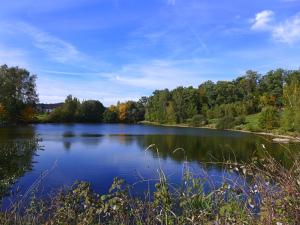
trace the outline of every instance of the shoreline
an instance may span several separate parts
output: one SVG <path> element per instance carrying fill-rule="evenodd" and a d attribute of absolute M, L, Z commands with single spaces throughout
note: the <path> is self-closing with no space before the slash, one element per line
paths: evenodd
<path fill-rule="evenodd" d="M 252 131 L 247 130 L 229 129 L 223 129 L 226 131 L 232 131 L 245 133 L 261 135 L 266 136 L 274 137 L 273 141 L 279 143 L 290 143 L 288 142 L 296 143 L 300 143 L 300 136 L 296 136 L 296 137 L 290 135 L 278 134 L 266 132 Z M 207 126 L 199 127 L 190 126 L 185 124 L 162 124 L 155 122 L 146 121 L 142 121 L 138 123 L 140 124 L 147 125 L 161 126 L 164 127 L 168 127 L 187 128 L 205 129 L 218 130 L 220 130 L 219 129 L 212 127 Z"/>

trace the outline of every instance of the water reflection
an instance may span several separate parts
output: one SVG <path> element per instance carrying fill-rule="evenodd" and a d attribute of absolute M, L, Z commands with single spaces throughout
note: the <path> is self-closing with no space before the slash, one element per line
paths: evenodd
<path fill-rule="evenodd" d="M 18 178 L 22 177 L 26 172 L 32 170 L 33 164 L 33 158 L 35 153 L 38 148 L 38 143 L 36 139 L 35 131 L 34 127 L 29 126 L 27 127 L 20 127 L 18 128 L 14 127 L 8 128 L 4 130 L 0 130 L 0 197 L 4 196 L 7 192 L 11 184 L 18 180 Z"/>
<path fill-rule="evenodd" d="M 104 135 L 100 134 L 87 133 L 83 133 L 78 135 L 73 132 L 69 131 L 67 131 L 62 134 L 62 140 L 64 148 L 67 151 L 71 150 L 72 147 L 72 143 L 80 142 L 85 145 L 88 146 L 92 146 L 96 147 L 97 146 L 101 143 L 101 139 L 102 139 Z"/>
<path fill-rule="evenodd" d="M 116 176 L 124 178 L 130 183 L 136 182 L 140 175 L 146 178 L 151 178 L 157 174 L 158 162 L 158 156 L 156 150 L 152 148 L 145 152 L 149 145 L 155 144 L 159 150 L 162 166 L 173 183 L 180 183 L 183 164 L 186 158 L 199 174 L 209 174 L 216 183 L 221 182 L 225 174 L 219 164 L 207 167 L 201 164 L 207 162 L 222 162 L 226 161 L 247 162 L 253 157 L 263 158 L 266 152 L 287 166 L 291 165 L 290 155 L 297 150 L 298 145 L 287 145 L 283 146 L 273 143 L 269 139 L 253 135 L 233 132 L 197 129 L 166 128 L 129 125 L 48 125 L 43 124 L 34 126 L 9 128 L 0 128 L 0 142 L 1 146 L 0 159 L 0 166 L 1 192 L 7 189 L 7 184 L 11 184 L 11 181 L 18 180 L 18 184 L 25 190 L 39 177 L 42 172 L 51 168 L 56 160 L 58 165 L 43 182 L 43 189 L 47 192 L 65 185 L 70 185 L 76 180 L 82 180 L 90 182 L 95 190 L 105 193 Z M 35 156 L 36 144 L 28 148 L 21 148 L 17 151 L 8 152 L 4 147 L 4 143 L 13 143 L 18 141 L 34 139 L 36 136 L 41 137 L 45 151 L 39 152 L 39 156 Z M 183 148 L 184 151 L 173 152 L 178 148 Z M 141 186 L 141 190 L 145 190 L 146 186 Z M 37 162 L 33 165 L 33 159 Z"/>
<path fill-rule="evenodd" d="M 245 136 L 238 139 L 227 137 L 218 137 L 208 136 L 208 137 L 180 135 L 109 135 L 108 137 L 115 141 L 117 140 L 120 144 L 128 146 L 138 144 L 142 152 L 151 145 L 155 144 L 159 152 L 159 157 L 166 159 L 172 159 L 181 164 L 186 159 L 191 162 L 193 161 L 201 163 L 210 162 L 220 162 L 231 161 L 241 163 L 249 163 L 254 157 L 261 158 L 266 157 L 266 154 L 270 155 L 287 167 L 292 165 L 291 156 L 297 151 L 298 145 L 292 144 L 283 146 L 272 142 L 271 140 L 264 137 Z M 156 148 L 150 148 L 149 150 L 152 154 L 153 157 L 157 157 L 157 153 Z M 174 152 L 177 148 L 181 148 L 184 150 Z"/>

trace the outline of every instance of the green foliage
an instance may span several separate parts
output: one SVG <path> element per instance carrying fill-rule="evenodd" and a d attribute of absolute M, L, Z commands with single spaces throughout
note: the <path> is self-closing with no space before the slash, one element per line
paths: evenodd
<path fill-rule="evenodd" d="M 167 107 L 172 99 L 171 100 L 171 95 L 168 89 L 164 89 L 166 90 L 158 90 L 154 91 L 152 96 L 149 97 L 147 102 L 145 119 L 150 121 L 153 122 L 166 123 L 168 122 L 166 114 Z M 174 108 L 174 112 L 175 114 L 175 110 Z M 177 123 L 177 118 L 176 121 Z"/>
<path fill-rule="evenodd" d="M 216 128 L 219 129 L 229 129 L 233 128 L 236 124 L 235 123 L 235 118 L 232 116 L 225 116 L 219 119 L 217 125 L 216 123 Z"/>
<path fill-rule="evenodd" d="M 177 119 L 176 114 L 174 107 L 174 103 L 172 102 L 168 102 L 166 109 L 166 121 L 170 124 L 175 124 L 177 123 Z"/>
<path fill-rule="evenodd" d="M 105 109 L 103 105 L 100 101 L 90 100 L 86 101 L 83 101 L 80 108 L 80 120 L 84 122 L 101 122 L 103 118 L 102 119 L 103 115 Z"/>
<path fill-rule="evenodd" d="M 210 183 L 209 177 L 197 178 L 187 169 L 184 173 L 181 186 L 176 188 L 167 180 L 161 170 L 152 199 L 149 192 L 145 197 L 132 197 L 132 187 L 128 185 L 122 180 L 115 178 L 107 194 L 100 195 L 93 191 L 90 184 L 85 182 L 77 182 L 69 189 L 61 191 L 47 199 L 37 199 L 34 194 L 27 204 L 16 204 L 5 212 L 0 212 L 0 223 L 17 225 L 26 224 L 36 225 L 41 224 L 84 224 L 88 225 L 99 224 L 145 224 L 154 225 L 159 224 L 168 225 L 175 224 L 182 225 L 205 224 L 247 224 L 251 225 L 280 223 L 285 224 L 298 224 L 300 217 L 299 213 L 300 197 L 300 166 L 296 159 L 291 171 L 287 170 L 271 158 L 266 158 L 259 162 L 255 159 L 251 164 L 243 165 L 227 162 L 223 166 L 228 171 L 235 170 L 240 176 L 251 177 L 247 181 L 248 189 L 241 184 L 225 179 L 220 187 L 215 187 L 209 192 L 204 191 L 204 187 Z"/>
<path fill-rule="evenodd" d="M 294 75 L 290 79 L 285 86 L 283 91 L 284 103 L 285 108 L 284 108 L 282 120 L 282 127 L 287 131 L 295 131 L 300 132 L 300 81 L 298 76 L 297 75 L 299 74 L 292 74 Z"/>
<path fill-rule="evenodd" d="M 103 115 L 103 122 L 110 123 L 115 123 L 119 122 L 118 117 L 118 110 L 116 106 L 111 106 L 107 109 L 106 109 Z"/>
<path fill-rule="evenodd" d="M 148 98 L 146 109 L 146 120 L 162 123 L 174 123 L 175 117 L 177 123 L 183 123 L 197 114 L 201 114 L 206 116 L 210 119 L 215 118 L 221 118 L 227 116 L 234 117 L 256 113 L 260 111 L 260 106 L 267 106 L 272 105 L 277 107 L 282 106 L 283 87 L 285 80 L 288 80 L 296 71 L 285 71 L 280 69 L 278 70 L 269 72 L 264 76 L 259 75 L 256 71 L 247 71 L 245 75 L 238 78 L 232 81 L 220 81 L 216 83 L 209 81 L 205 82 L 197 88 L 199 89 L 179 87 L 171 91 L 167 89 L 153 92 L 153 95 Z"/>
<path fill-rule="evenodd" d="M 264 108 L 259 120 L 260 128 L 270 130 L 282 126 L 284 131 L 300 132 L 300 70 L 288 70 L 278 69 L 267 72 L 264 76 L 250 70 L 243 75 L 231 81 L 219 81 L 215 83 L 211 81 L 203 82 L 198 88 L 188 87 L 178 87 L 172 90 L 167 89 L 154 91 L 150 97 L 142 97 L 138 102 L 130 101 L 119 103 L 113 108 L 105 109 L 101 102 L 94 100 L 80 102 L 76 97 L 68 96 L 62 106 L 58 108 L 47 117 L 42 117 L 42 122 L 81 122 L 136 123 L 144 120 L 164 124 L 188 123 L 193 126 L 202 126 L 207 122 L 196 115 L 202 115 L 206 118 L 218 120 L 217 128 L 226 129 L 245 124 L 244 117 L 259 112 Z M 0 67 L 0 124 L 23 122 L 32 122 L 36 119 L 35 114 L 35 106 L 38 100 L 35 83 L 36 76 L 30 74 L 27 70 L 16 67 L 9 67 L 5 65 Z M 259 126 L 247 122 L 246 126 L 238 126 L 242 129 L 258 130 Z M 274 111 L 283 111 L 280 125 L 278 124 L 279 114 Z"/>
<path fill-rule="evenodd" d="M 283 114 L 283 125 L 286 130 L 296 130 L 296 125 L 300 131 L 300 118 L 297 107 L 293 107 L 292 111 L 288 108 L 286 96 L 297 96 L 289 92 L 293 89 L 295 94 L 299 92 L 295 85 L 300 79 L 300 70 L 294 70 L 291 71 L 279 69 L 270 71 L 263 76 L 254 71 L 248 70 L 246 74 L 231 81 L 219 81 L 215 83 L 211 81 L 204 82 L 196 89 L 192 87 L 179 87 L 170 91 L 168 89 L 155 91 L 148 99 L 146 106 L 146 112 L 145 119 L 152 122 L 163 123 L 192 123 L 193 116 L 198 115 L 203 115 L 209 119 L 219 119 L 217 127 L 224 129 L 232 128 L 236 126 L 245 124 L 245 116 L 258 113 L 263 108 L 273 107 L 276 112 L 284 106 L 288 109 Z M 252 124 L 247 122 L 246 126 L 240 126 L 240 128 L 245 128 L 253 130 L 260 130 L 258 123 L 262 122 L 261 128 L 267 129 L 279 127 L 275 120 L 269 124 L 270 118 L 266 117 L 266 113 L 260 116 L 265 118 Z M 285 84 L 294 84 L 294 87 L 288 86 Z M 277 114 L 274 114 L 275 119 L 279 119 Z M 271 110 L 268 110 L 269 115 Z"/>
<path fill-rule="evenodd" d="M 259 126 L 264 129 L 269 130 L 271 130 L 275 128 L 279 127 L 280 120 L 280 116 L 278 111 L 275 107 L 271 106 L 267 107 L 265 107 L 260 114 L 259 119 Z"/>
<path fill-rule="evenodd" d="M 49 122 L 65 122 L 69 123 L 76 122 L 102 122 L 103 118 L 103 114 L 105 109 L 103 105 L 100 101 L 92 100 L 84 101 L 81 103 L 77 98 L 72 96 L 73 95 L 69 95 L 62 106 L 56 109 L 51 113 L 50 114 L 47 120 Z"/>
<path fill-rule="evenodd" d="M 79 122 L 80 118 L 80 108 L 81 104 L 79 100 L 71 95 L 68 95 L 63 105 L 60 107 L 54 110 L 49 116 L 49 121 L 52 122 Z"/>
<path fill-rule="evenodd" d="M 208 121 L 204 115 L 196 115 L 192 117 L 189 122 L 189 125 L 195 127 L 199 127 L 204 126 L 208 124 Z"/>
<path fill-rule="evenodd" d="M 27 116 L 23 114 L 25 108 L 30 107 L 34 108 L 38 101 L 38 97 L 36 91 L 36 76 L 30 74 L 27 70 L 16 67 L 9 67 L 4 65 L 0 67 L 0 105 L 2 109 L 0 113 L 0 124 L 5 122 L 9 123 L 13 123 L 22 122 L 23 118 Z M 5 113 L 2 111 L 5 110 Z"/>
<path fill-rule="evenodd" d="M 259 82 L 259 87 L 258 87 L 261 93 L 265 94 L 271 98 L 274 103 L 274 105 L 278 107 L 283 105 L 283 86 L 285 81 L 291 73 L 289 72 L 291 71 L 287 71 L 280 69 L 278 69 L 274 71 L 269 71 L 266 75 L 261 78 Z"/>
<path fill-rule="evenodd" d="M 225 115 L 225 116 L 219 119 L 216 125 L 216 128 L 219 129 L 231 129 L 238 125 L 240 125 L 245 124 L 246 120 L 245 116 L 240 116 L 234 117 L 230 115 Z"/>
<path fill-rule="evenodd" d="M 35 152 L 38 148 L 38 141 L 35 139 L 30 139 L 28 140 L 13 141 L 0 144 L 0 197 L 5 196 L 11 184 L 17 181 L 18 178 L 24 175 L 24 173 L 32 169 L 32 162 L 33 156 Z"/>

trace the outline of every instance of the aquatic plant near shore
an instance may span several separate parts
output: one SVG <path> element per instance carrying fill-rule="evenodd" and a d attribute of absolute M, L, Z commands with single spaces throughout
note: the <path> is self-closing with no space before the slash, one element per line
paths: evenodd
<path fill-rule="evenodd" d="M 296 159 L 292 168 L 286 169 L 269 156 L 263 160 L 253 159 L 252 163 L 245 165 L 223 161 L 223 167 L 228 171 L 244 176 L 247 185 L 241 185 L 229 180 L 224 180 L 223 184 L 209 192 L 204 192 L 204 185 L 209 182 L 209 178 L 197 178 L 186 167 L 182 180 L 182 186 L 176 189 L 168 181 L 162 170 L 158 170 L 159 175 L 154 193 L 151 197 L 149 191 L 145 197 L 132 196 L 132 186 L 127 184 L 121 179 L 115 178 L 108 194 L 100 195 L 92 191 L 90 184 L 83 182 L 76 183 L 69 189 L 60 191 L 52 197 L 45 199 L 38 199 L 33 196 L 26 206 L 15 205 L 5 212 L 0 213 L 0 224 L 7 224 L 136 224 L 277 224 L 299 224 L 300 220 L 300 164 Z"/>
<path fill-rule="evenodd" d="M 21 176 L 27 171 L 31 170 L 32 164 L 32 160 L 33 156 L 39 147 L 39 143 L 38 145 L 39 140 L 35 138 L 31 138 L 33 139 L 23 140 L 11 141 L 3 143 L 0 143 L 0 196 L 4 196 L 7 192 L 9 187 L 13 183 Z"/>

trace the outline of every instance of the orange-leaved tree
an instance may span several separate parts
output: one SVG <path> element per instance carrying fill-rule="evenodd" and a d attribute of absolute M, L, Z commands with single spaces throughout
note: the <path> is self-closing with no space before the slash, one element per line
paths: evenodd
<path fill-rule="evenodd" d="M 35 118 L 35 111 L 33 107 L 31 106 L 26 106 L 21 112 L 20 119 L 21 121 L 26 123 L 31 122 L 33 122 Z"/>

